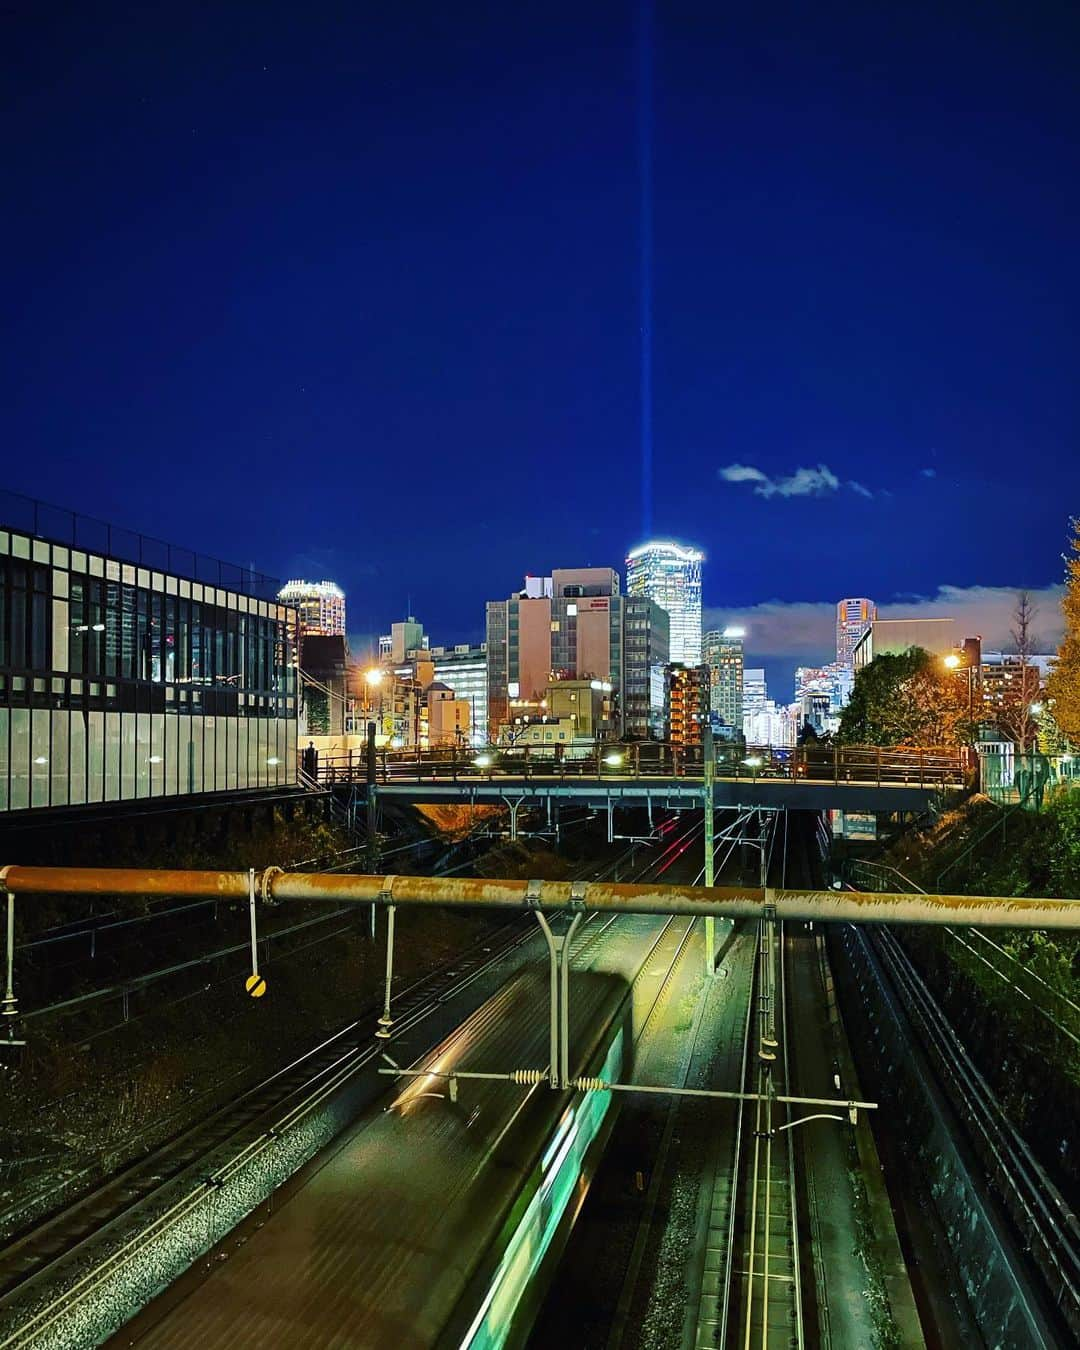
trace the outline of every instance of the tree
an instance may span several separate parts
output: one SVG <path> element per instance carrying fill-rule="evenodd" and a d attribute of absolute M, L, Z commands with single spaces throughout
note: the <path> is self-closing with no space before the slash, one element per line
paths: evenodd
<path fill-rule="evenodd" d="M 1072 742 L 1080 742 L 1080 518 L 1073 518 L 1070 523 L 1072 530 L 1071 548 L 1072 556 L 1066 559 L 1066 589 L 1062 604 L 1065 622 L 1065 634 L 1047 683 L 1047 694 L 1052 703 L 1053 721 Z"/>
<path fill-rule="evenodd" d="M 1032 627 L 1036 611 L 1027 592 L 1019 592 L 1013 613 L 1011 632 L 1014 647 L 1019 660 L 1014 678 L 1005 687 L 1003 699 L 996 712 L 997 722 L 1002 732 L 1015 743 L 1021 753 L 1027 753 L 1035 747 L 1038 731 L 1037 713 L 1032 710 L 1039 701 L 1041 686 L 1041 673 L 1032 662 L 1037 643 Z"/>
<path fill-rule="evenodd" d="M 969 741 L 971 733 L 966 694 L 954 676 L 923 648 L 913 647 L 904 652 L 882 654 L 857 673 L 850 701 L 843 712 L 836 739 L 839 744 L 898 746 L 955 746 Z"/>

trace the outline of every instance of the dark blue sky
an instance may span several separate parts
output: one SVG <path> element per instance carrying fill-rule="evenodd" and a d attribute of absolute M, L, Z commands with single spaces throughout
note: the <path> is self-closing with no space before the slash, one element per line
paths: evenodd
<path fill-rule="evenodd" d="M 333 574 L 349 591 L 350 629 L 370 634 L 412 606 L 438 642 L 480 636 L 483 599 L 507 594 L 525 571 L 621 561 L 640 529 L 638 9 L 632 4 L 292 5 L 257 4 L 5 6 L 2 14 L 8 340 L 1 395 L 5 485 L 278 574 Z M 654 528 L 705 547 L 707 605 L 936 593 L 939 586 L 1042 586 L 1059 580 L 1068 515 L 1080 508 L 1078 168 L 1080 25 L 1074 5 L 656 5 L 654 25 Z M 719 471 L 735 464 L 766 476 L 731 483 Z M 797 469 L 829 470 L 789 484 Z"/>

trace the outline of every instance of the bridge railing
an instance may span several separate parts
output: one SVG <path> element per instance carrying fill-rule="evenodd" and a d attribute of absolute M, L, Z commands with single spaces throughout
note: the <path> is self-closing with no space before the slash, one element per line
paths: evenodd
<path fill-rule="evenodd" d="M 649 780 L 702 779 L 704 775 L 702 747 L 655 743 L 607 744 L 592 746 L 503 745 L 484 748 L 463 747 L 421 750 L 377 750 L 375 776 L 377 784 L 401 783 L 491 781 L 500 779 L 573 781 L 583 779 Z M 960 787 L 968 782 L 969 771 L 962 752 L 953 749 L 814 746 L 787 748 L 717 746 L 715 752 L 716 778 L 740 781 L 781 780 L 886 786 L 901 785 L 935 788 Z M 308 759 L 300 765 L 307 776 L 327 785 L 362 782 L 366 777 L 366 759 L 363 750 L 319 757 L 314 767 Z"/>

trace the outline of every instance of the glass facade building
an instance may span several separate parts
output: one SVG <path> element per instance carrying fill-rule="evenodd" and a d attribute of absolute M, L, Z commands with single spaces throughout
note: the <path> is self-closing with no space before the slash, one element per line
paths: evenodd
<path fill-rule="evenodd" d="M 297 704 L 289 609 L 278 603 L 19 531 L 0 527 L 0 811 L 76 806 L 289 785 L 296 781 Z"/>
<path fill-rule="evenodd" d="M 650 542 L 633 550 L 627 557 L 627 592 L 631 595 L 644 595 L 654 600 L 667 612 L 670 622 L 670 661 L 696 667 L 702 660 L 702 564 L 705 556 L 700 551 L 665 542 Z"/>

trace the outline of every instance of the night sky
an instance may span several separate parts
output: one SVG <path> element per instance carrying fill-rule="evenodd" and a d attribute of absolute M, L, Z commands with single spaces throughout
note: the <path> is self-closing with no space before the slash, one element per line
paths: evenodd
<path fill-rule="evenodd" d="M 846 594 L 964 614 L 1020 585 L 1037 588 L 1049 637 L 1069 514 L 1080 510 L 1079 258 L 1080 18 L 1075 5 L 656 5 L 643 62 L 636 4 L 351 5 L 347 4 L 42 5 L 2 7 L 7 345 L 0 394 L 6 486 L 279 575 L 331 575 L 348 590 L 351 631 L 362 640 L 413 608 L 437 643 L 482 637 L 483 602 L 554 566 L 622 564 L 641 529 L 641 313 L 651 291 L 653 530 L 705 547 L 705 602 L 716 618 L 750 614 L 750 653 L 778 664 L 829 653 L 828 603 Z"/>

